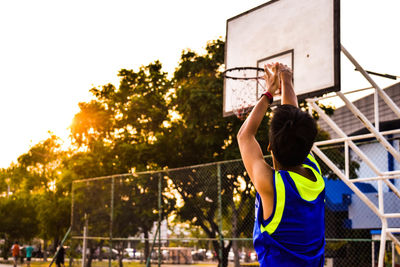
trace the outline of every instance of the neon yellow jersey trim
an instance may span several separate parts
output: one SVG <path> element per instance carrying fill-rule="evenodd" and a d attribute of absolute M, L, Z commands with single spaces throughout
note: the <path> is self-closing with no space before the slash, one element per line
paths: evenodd
<path fill-rule="evenodd" d="M 266 231 L 269 233 L 267 234 L 272 234 L 276 230 L 282 219 L 284 209 L 285 205 L 285 188 L 284 183 L 281 176 L 278 171 L 275 171 L 275 179 L 276 197 L 275 195 L 276 200 L 275 209 L 273 217 L 271 221 L 265 227 L 261 224 L 260 228 L 261 232 L 262 233 Z"/>
<path fill-rule="evenodd" d="M 319 172 L 321 173 L 321 169 L 318 163 L 315 159 L 311 153 L 306 157 L 317 166 Z"/>
<path fill-rule="evenodd" d="M 325 187 L 325 183 L 321 175 L 313 168 L 305 164 L 302 165 L 302 166 L 311 170 L 312 170 L 313 173 L 317 180 L 316 181 L 312 181 L 296 173 L 292 172 L 288 172 L 293 180 L 300 195 L 303 199 L 307 201 L 311 201 L 315 200 Z M 311 160 L 315 163 L 317 162 L 315 161 Z M 318 168 L 320 167 L 317 164 Z"/>

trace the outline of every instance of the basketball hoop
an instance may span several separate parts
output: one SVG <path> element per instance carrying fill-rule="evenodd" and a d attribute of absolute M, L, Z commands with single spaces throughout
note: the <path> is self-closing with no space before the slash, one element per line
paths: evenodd
<path fill-rule="evenodd" d="M 236 67 L 225 70 L 223 74 L 226 82 L 232 90 L 232 95 L 231 103 L 233 112 L 239 119 L 243 120 L 246 118 L 246 114 L 251 111 L 253 103 L 257 100 L 259 93 L 264 92 L 265 90 L 265 83 L 263 78 L 265 74 L 264 69 L 256 67 Z"/>

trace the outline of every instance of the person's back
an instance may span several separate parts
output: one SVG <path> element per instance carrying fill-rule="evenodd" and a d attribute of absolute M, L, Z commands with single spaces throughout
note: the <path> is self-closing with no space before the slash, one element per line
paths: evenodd
<path fill-rule="evenodd" d="M 263 266 L 323 266 L 324 258 L 324 243 L 325 245 L 324 232 L 325 227 L 324 218 L 324 181 L 320 173 L 319 167 L 311 153 L 303 164 L 314 173 L 316 180 L 313 181 L 305 177 L 293 172 L 283 170 L 275 171 L 274 174 L 275 188 L 276 192 L 274 211 L 268 219 L 264 221 L 262 209 L 262 201 L 260 196 L 257 192 L 256 203 L 256 217 L 254 229 L 254 246 L 260 262 L 264 263 Z"/>
<path fill-rule="evenodd" d="M 26 252 L 27 266 L 29 267 L 30 265 L 31 260 L 33 251 L 33 247 L 30 245 L 29 244 L 26 248 Z"/>
<path fill-rule="evenodd" d="M 27 258 L 31 258 L 32 257 L 33 247 L 30 245 L 29 244 L 26 248 L 26 256 Z"/>
<path fill-rule="evenodd" d="M 12 256 L 14 257 L 18 257 L 20 253 L 20 248 L 18 244 L 19 243 L 15 243 L 12 247 Z"/>
<path fill-rule="evenodd" d="M 302 111 L 298 107 L 297 99 L 292 86 L 291 72 L 286 66 L 275 64 L 270 70 L 266 68 L 266 82 L 269 89 L 259 101 L 242 126 L 238 134 L 239 146 L 244 164 L 257 191 L 256 202 L 256 216 L 253 235 L 254 245 L 261 266 L 275 266 L 318 267 L 324 265 L 324 247 L 325 243 L 324 234 L 324 207 L 325 185 L 318 164 L 310 153 L 317 131 L 315 122 L 310 115 Z M 266 163 L 263 157 L 261 149 L 254 136 L 269 106 L 268 102 L 272 103 L 272 96 L 279 86 L 282 77 L 282 105 L 275 109 L 270 125 L 268 149 L 271 153 L 273 160 L 273 168 Z"/>
<path fill-rule="evenodd" d="M 12 254 L 14 262 L 14 267 L 16 267 L 18 262 L 18 258 L 20 253 L 20 245 L 19 247 L 18 242 L 15 242 L 12 247 L 11 250 L 12 250 Z"/>

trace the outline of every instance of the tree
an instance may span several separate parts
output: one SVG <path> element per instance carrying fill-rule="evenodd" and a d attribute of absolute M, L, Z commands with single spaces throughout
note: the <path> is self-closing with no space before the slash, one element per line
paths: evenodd
<path fill-rule="evenodd" d="M 39 223 L 36 217 L 36 208 L 31 196 L 20 194 L 18 195 L 13 195 L 7 198 L 0 198 L 0 237 L 5 240 L 3 247 L 3 257 L 7 259 L 12 243 L 18 240 L 21 242 L 26 240 L 30 240 L 38 234 L 38 227 Z"/>
<path fill-rule="evenodd" d="M 162 134 L 164 124 L 168 119 L 167 95 L 170 88 L 170 82 L 167 78 L 167 73 L 163 72 L 161 62 L 156 61 L 146 66 L 142 66 L 137 72 L 124 69 L 119 72 L 121 82 L 118 88 L 110 84 L 91 90 L 96 99 L 88 103 L 80 103 L 80 113 L 75 115 L 71 131 L 74 142 L 79 148 L 86 150 L 72 156 L 67 165 L 80 177 L 84 178 L 128 172 L 135 170 L 146 170 L 159 168 L 155 163 L 157 152 L 154 145 Z M 117 190 L 121 189 L 116 196 L 116 203 L 115 210 L 116 222 L 132 222 L 125 225 L 116 224 L 113 228 L 115 234 L 128 235 L 135 235 L 137 231 L 142 232 L 147 238 L 154 221 L 158 221 L 158 215 L 152 211 L 157 210 L 158 179 L 152 176 L 145 178 L 133 176 L 126 181 L 118 179 Z M 147 257 L 149 252 L 149 243 L 146 242 L 145 256 Z M 147 196 L 152 196 L 151 200 L 143 198 L 143 190 Z M 130 188 L 126 183 L 134 183 L 135 187 Z M 126 191 L 122 190 L 123 186 L 128 186 Z M 86 198 L 91 194 L 85 194 Z M 96 199 L 100 196 L 92 196 Z"/>
<path fill-rule="evenodd" d="M 171 127 L 165 128 L 164 133 L 159 137 L 157 161 L 158 165 L 171 168 L 227 159 L 236 159 L 239 155 L 235 141 L 237 132 L 242 122 L 234 117 L 222 118 L 223 89 L 223 77 L 220 71 L 224 58 L 224 43 L 221 39 L 207 43 L 205 55 L 199 55 L 191 51 L 183 51 L 180 63 L 174 74 L 173 85 L 175 92 L 172 97 L 169 109 L 178 115 L 176 120 L 171 120 Z"/>
<path fill-rule="evenodd" d="M 236 134 L 242 122 L 234 117 L 222 118 L 222 99 L 223 77 L 220 71 L 224 58 L 224 42 L 220 40 L 207 43 L 205 55 L 198 55 L 192 51 L 184 51 L 179 65 L 174 74 L 173 83 L 176 93 L 170 104 L 170 109 L 178 114 L 179 119 L 171 122 L 171 127 L 166 128 L 158 140 L 158 154 L 154 155 L 159 166 L 178 167 L 211 162 L 226 159 L 236 159 L 240 157 L 236 142 Z M 184 205 L 176 210 L 179 218 L 201 228 L 209 238 L 217 238 L 220 234 L 217 213 L 218 207 L 217 203 L 218 193 L 216 185 L 218 177 L 217 168 L 206 169 L 198 168 L 169 172 L 169 177 L 174 183 L 174 189 L 178 191 L 184 201 Z M 230 207 L 226 212 L 240 212 L 242 216 L 237 216 L 238 220 L 234 235 L 238 236 L 252 227 L 244 222 L 254 214 L 251 208 L 247 208 L 248 201 L 254 201 L 254 190 L 251 194 L 251 185 L 246 186 L 242 196 L 243 204 L 236 206 L 233 202 L 237 178 L 243 174 L 243 170 L 232 169 L 223 171 L 222 176 L 224 187 L 222 195 L 223 203 Z M 214 250 L 218 252 L 221 248 L 224 255 L 222 264 L 226 267 L 228 253 L 232 245 L 232 240 L 222 247 L 220 241 L 213 241 Z M 246 183 L 250 181 L 246 175 Z"/>
<path fill-rule="evenodd" d="M 47 240 L 53 240 L 53 249 L 54 251 L 58 243 L 66 232 L 69 225 L 70 212 L 70 208 L 69 188 L 62 179 L 63 166 L 62 162 L 66 154 L 61 148 L 61 140 L 55 135 L 50 133 L 50 137 L 38 143 L 30 148 L 28 152 L 21 155 L 18 159 L 18 164 L 10 170 L 13 180 L 18 180 L 20 183 L 19 188 L 15 188 L 15 192 L 22 194 L 29 195 L 35 212 L 34 216 L 38 221 L 39 236 L 44 239 L 44 253 L 46 250 Z M 46 252 L 45 255 L 44 260 L 46 260 Z"/>

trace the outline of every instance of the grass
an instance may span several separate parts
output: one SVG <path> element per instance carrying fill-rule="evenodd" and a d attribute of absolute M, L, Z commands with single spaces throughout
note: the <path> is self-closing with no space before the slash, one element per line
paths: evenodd
<path fill-rule="evenodd" d="M 48 267 L 51 261 L 51 257 L 47 262 L 39 261 L 32 261 L 31 263 L 31 267 Z M 144 267 L 146 263 L 134 262 L 123 262 L 123 266 L 126 267 Z M 108 260 L 103 260 L 102 262 L 96 261 L 92 261 L 92 267 L 108 267 Z M 81 266 L 81 262 L 79 261 L 74 261 L 74 262 L 71 267 L 79 267 Z M 5 261 L 1 261 L 0 263 L 11 265 L 13 265 L 13 261 L 9 260 Z M 27 263 L 25 260 L 23 264 L 22 265 L 19 261 L 18 263 L 18 267 L 27 267 Z M 112 261 L 112 265 L 113 267 L 117 267 L 119 266 L 118 261 Z M 67 259 L 66 258 L 65 267 L 70 267 L 69 264 L 69 260 Z M 56 266 L 54 262 L 52 266 L 52 267 Z"/>
<path fill-rule="evenodd" d="M 123 264 L 124 267 L 144 267 L 146 263 L 142 263 L 135 261 L 124 261 Z M 48 267 L 51 261 L 50 257 L 47 262 L 39 261 L 32 261 L 31 263 L 31 267 Z M 92 267 L 108 267 L 108 261 L 107 259 L 100 262 L 98 261 L 92 261 Z M 258 262 L 253 262 L 255 263 L 241 263 L 241 266 L 247 266 L 251 267 L 255 266 L 259 266 Z M 81 262 L 77 260 L 75 260 L 72 265 L 71 267 L 81 267 Z M 194 263 L 193 266 L 210 266 L 210 263 Z M 114 267 L 118 267 L 119 265 L 117 260 L 113 260 L 112 262 L 112 266 Z M 11 265 L 14 263 L 10 260 L 6 261 L 1 261 L 0 263 L 2 263 Z M 69 260 L 70 259 L 66 258 L 65 265 L 65 267 L 70 267 L 69 264 Z M 27 267 L 26 261 L 24 261 L 24 264 L 18 264 L 19 267 Z M 52 266 L 52 267 L 56 266 L 54 262 Z M 154 266 L 154 262 L 152 265 Z"/>

